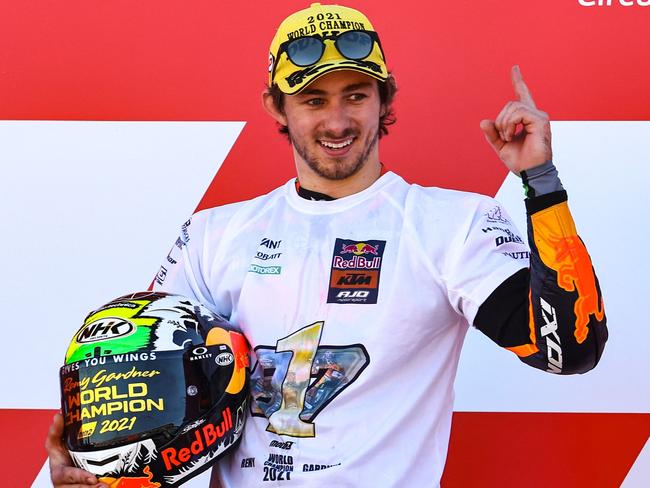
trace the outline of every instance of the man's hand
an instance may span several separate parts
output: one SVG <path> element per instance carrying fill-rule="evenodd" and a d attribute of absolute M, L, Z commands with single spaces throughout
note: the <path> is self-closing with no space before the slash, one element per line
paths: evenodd
<path fill-rule="evenodd" d="M 517 101 L 508 102 L 494 121 L 485 119 L 481 121 L 480 126 L 487 140 L 508 169 L 518 175 L 521 171 L 530 169 L 552 159 L 550 120 L 545 112 L 538 110 L 527 86 L 522 77 L 519 66 L 513 66 L 511 73 L 512 82 Z"/>
<path fill-rule="evenodd" d="M 106 488 L 105 484 L 99 483 L 96 477 L 90 473 L 78 468 L 73 467 L 69 454 L 62 440 L 64 426 L 62 414 L 57 413 L 54 418 L 49 430 L 45 445 L 49 458 L 51 479 L 55 488 L 87 488 L 90 486 L 97 488 Z"/>

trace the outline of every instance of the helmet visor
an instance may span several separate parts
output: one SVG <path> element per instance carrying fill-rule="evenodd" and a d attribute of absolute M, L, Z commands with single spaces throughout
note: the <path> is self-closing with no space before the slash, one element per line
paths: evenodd
<path fill-rule="evenodd" d="M 60 371 L 62 398 L 62 409 L 65 425 L 65 439 L 69 449 L 75 451 L 113 447 L 147 438 L 169 439 L 176 434 L 187 418 L 195 418 L 210 407 L 213 395 L 209 379 L 212 373 L 210 363 L 204 359 L 218 355 L 219 346 L 196 346 L 185 350 L 140 352 L 90 358 L 63 366 Z"/>

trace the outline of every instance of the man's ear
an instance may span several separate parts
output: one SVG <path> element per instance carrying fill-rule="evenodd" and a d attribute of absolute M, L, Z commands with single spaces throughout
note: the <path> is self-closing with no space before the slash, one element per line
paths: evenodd
<path fill-rule="evenodd" d="M 287 126 L 287 119 L 285 113 L 277 108 L 273 100 L 273 96 L 267 91 L 262 92 L 262 102 L 265 109 L 270 116 L 276 120 L 279 124 L 283 126 Z"/>

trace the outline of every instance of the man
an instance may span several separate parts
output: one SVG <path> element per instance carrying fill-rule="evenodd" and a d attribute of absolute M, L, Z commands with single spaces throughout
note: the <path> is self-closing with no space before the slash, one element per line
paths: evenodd
<path fill-rule="evenodd" d="M 270 47 L 269 88 L 263 95 L 263 106 L 290 139 L 298 178 L 257 199 L 198 212 L 185 226 L 154 286 L 197 299 L 240 326 L 254 351 L 252 365 L 252 407 L 241 445 L 213 471 L 213 485 L 229 487 L 261 486 L 267 481 L 294 486 L 429 486 L 438 484 L 445 464 L 453 403 L 453 382 L 464 336 L 470 323 L 533 367 L 560 374 L 582 373 L 596 366 L 607 338 L 601 294 L 586 250 L 577 235 L 552 159 L 550 125 L 546 114 L 538 110 L 517 66 L 511 72 L 517 100 L 508 103 L 494 121 L 485 119 L 480 125 L 488 142 L 511 171 L 522 176 L 528 196 L 530 254 L 502 208 L 492 199 L 474 194 L 410 185 L 380 163 L 378 142 L 392 120 L 391 104 L 395 89 L 377 34 L 364 14 L 344 7 L 315 4 L 284 19 Z M 70 466 L 61 443 L 61 421 L 55 420 L 48 441 L 54 485 L 95 484 L 97 479 Z"/>

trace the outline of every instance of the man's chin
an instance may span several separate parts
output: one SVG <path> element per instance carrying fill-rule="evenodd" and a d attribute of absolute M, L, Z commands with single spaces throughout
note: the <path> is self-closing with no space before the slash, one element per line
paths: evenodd
<path fill-rule="evenodd" d="M 365 163 L 363 160 L 349 161 L 346 159 L 330 160 L 326 164 L 320 161 L 314 165 L 310 164 L 311 169 L 319 176 L 328 180 L 337 181 L 343 180 L 353 176 L 359 172 Z"/>

